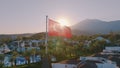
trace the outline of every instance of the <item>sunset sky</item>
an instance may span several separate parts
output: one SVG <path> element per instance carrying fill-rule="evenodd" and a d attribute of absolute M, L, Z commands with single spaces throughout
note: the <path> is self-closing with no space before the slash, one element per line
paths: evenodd
<path fill-rule="evenodd" d="M 68 23 L 66 24 L 70 26 L 75 24 L 85 19 L 99 19 L 105 21 L 120 20 L 120 0 L 0 0 L 0 34 L 8 34 L 31 33 L 35 33 L 45 31 L 45 16 L 48 15 L 49 17 L 50 18 L 56 21 L 59 21 L 61 19 L 67 20 Z"/>

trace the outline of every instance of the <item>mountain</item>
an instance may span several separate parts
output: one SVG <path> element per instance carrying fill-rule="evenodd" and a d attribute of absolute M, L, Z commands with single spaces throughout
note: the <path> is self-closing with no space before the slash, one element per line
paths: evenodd
<path fill-rule="evenodd" d="M 120 32 L 120 20 L 112 21 L 106 22 L 108 21 L 103 21 L 96 19 L 88 19 L 84 20 L 72 26 L 71 27 L 73 34 L 95 34 L 99 33 L 104 34 L 108 33 L 112 31 L 113 32 Z"/>

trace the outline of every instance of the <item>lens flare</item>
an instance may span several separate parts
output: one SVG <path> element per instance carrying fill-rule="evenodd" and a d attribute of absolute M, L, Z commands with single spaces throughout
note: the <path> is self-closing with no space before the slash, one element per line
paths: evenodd
<path fill-rule="evenodd" d="M 58 19 L 58 22 L 63 26 L 68 26 L 68 21 L 65 19 Z"/>

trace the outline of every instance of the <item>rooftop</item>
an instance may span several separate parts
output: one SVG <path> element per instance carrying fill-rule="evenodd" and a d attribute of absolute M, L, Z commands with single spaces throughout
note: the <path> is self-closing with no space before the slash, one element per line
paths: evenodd
<path fill-rule="evenodd" d="M 66 60 L 58 62 L 58 63 L 65 64 L 75 64 L 75 65 L 81 62 L 79 61 L 81 60 L 75 59 L 69 59 L 71 60 Z"/>

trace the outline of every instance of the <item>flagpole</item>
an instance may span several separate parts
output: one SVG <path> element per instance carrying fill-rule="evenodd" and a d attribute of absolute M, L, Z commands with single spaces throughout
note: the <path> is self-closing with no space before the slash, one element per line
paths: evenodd
<path fill-rule="evenodd" d="M 48 42 L 47 44 L 48 40 L 48 29 L 47 31 L 48 27 L 47 29 L 48 20 L 48 16 L 46 16 L 46 36 L 45 41 L 45 45 L 46 49 L 45 47 L 46 52 L 45 50 L 47 56 L 48 50 Z"/>

